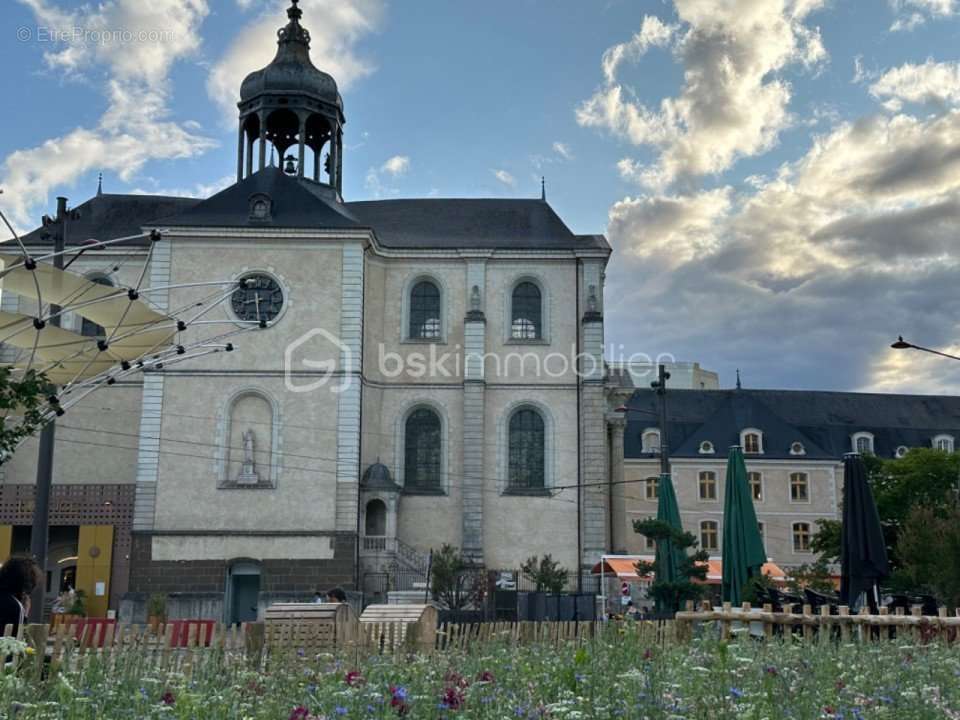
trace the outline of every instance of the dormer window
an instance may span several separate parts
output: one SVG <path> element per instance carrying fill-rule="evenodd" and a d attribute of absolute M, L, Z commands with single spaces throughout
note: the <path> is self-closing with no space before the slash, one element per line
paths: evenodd
<path fill-rule="evenodd" d="M 269 221 L 271 216 L 271 201 L 268 195 L 261 193 L 251 195 L 249 209 L 249 219 L 255 221 Z"/>
<path fill-rule="evenodd" d="M 933 447 L 938 450 L 945 452 L 952 453 L 954 450 L 954 439 L 953 435 L 941 434 L 933 438 Z"/>
<path fill-rule="evenodd" d="M 796 456 L 805 455 L 806 452 L 803 443 L 796 441 L 791 444 L 790 449 L 790 454 Z"/>
<path fill-rule="evenodd" d="M 660 433 L 658 429 L 653 429 L 649 428 L 644 430 L 641 437 L 642 445 L 642 452 L 646 454 L 659 454 L 660 450 Z"/>
<path fill-rule="evenodd" d="M 701 442 L 699 448 L 699 454 L 715 454 L 715 449 L 713 443 L 706 440 Z"/>
<path fill-rule="evenodd" d="M 745 454 L 763 454 L 762 434 L 761 431 L 754 429 L 746 429 L 741 432 L 741 444 Z"/>
<path fill-rule="evenodd" d="M 909 450 L 910 449 L 906 446 L 901 445 L 896 448 L 894 455 L 898 459 L 906 456 Z"/>
<path fill-rule="evenodd" d="M 874 454 L 874 437 L 871 433 L 864 431 L 853 433 L 851 440 L 852 450 L 857 453 L 862 454 Z"/>

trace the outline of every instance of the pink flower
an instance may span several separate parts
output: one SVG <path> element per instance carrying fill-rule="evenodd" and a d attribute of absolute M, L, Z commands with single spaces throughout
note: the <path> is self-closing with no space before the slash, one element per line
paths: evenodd
<path fill-rule="evenodd" d="M 166 705 L 173 705 L 175 702 L 175 697 L 173 693 L 168 690 L 161 696 L 161 701 Z"/>
<path fill-rule="evenodd" d="M 365 683 L 365 679 L 359 670 L 352 670 L 345 674 L 345 683 L 351 687 L 357 687 L 362 685 Z"/>

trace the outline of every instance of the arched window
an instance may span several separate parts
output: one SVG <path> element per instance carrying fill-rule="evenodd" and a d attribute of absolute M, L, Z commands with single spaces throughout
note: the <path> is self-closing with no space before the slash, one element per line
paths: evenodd
<path fill-rule="evenodd" d="M 795 472 L 790 475 L 790 497 L 792 502 L 809 502 L 809 483 L 807 474 L 802 472 Z"/>
<path fill-rule="evenodd" d="M 93 321 L 82 317 L 81 334 L 86 337 L 95 338 L 105 338 L 106 334 L 105 329 Z M 93 276 L 88 278 L 93 283 L 110 287 L 113 287 L 113 283 L 109 278 L 102 276 Z"/>
<path fill-rule="evenodd" d="M 855 433 L 852 437 L 852 447 L 853 451 L 862 454 L 874 453 L 874 435 L 868 432 L 862 431 Z"/>
<path fill-rule="evenodd" d="M 509 422 L 509 449 L 508 490 L 521 492 L 542 490 L 545 486 L 545 428 L 543 419 L 539 412 L 531 408 L 522 408 L 512 415 Z"/>
<path fill-rule="evenodd" d="M 702 521 L 700 524 L 700 542 L 702 550 L 715 551 L 719 549 L 719 540 L 718 523 L 715 521 Z"/>
<path fill-rule="evenodd" d="M 511 337 L 515 339 L 528 340 L 542 338 L 542 299 L 539 287 L 531 281 L 525 281 L 518 284 L 513 290 L 511 305 Z"/>
<path fill-rule="evenodd" d="M 373 499 L 368 502 L 366 506 L 365 519 L 365 536 L 381 537 L 386 535 L 386 514 L 387 512 L 385 503 L 379 499 Z"/>
<path fill-rule="evenodd" d="M 744 454 L 759 454 L 763 453 L 762 433 L 758 430 L 752 429 L 747 429 L 742 431 L 741 436 L 741 442 Z"/>
<path fill-rule="evenodd" d="M 404 488 L 407 492 L 442 493 L 442 428 L 441 419 L 435 411 L 429 408 L 418 408 L 409 415 L 405 424 L 404 463 Z"/>
<path fill-rule="evenodd" d="M 933 440 L 933 447 L 938 450 L 951 453 L 954 451 L 954 437 L 946 434 L 937 435 Z"/>
<path fill-rule="evenodd" d="M 752 499 L 756 502 L 762 502 L 763 498 L 763 486 L 761 473 L 753 471 L 747 474 L 748 482 L 751 492 Z"/>
<path fill-rule="evenodd" d="M 700 500 L 711 501 L 717 500 L 717 484 L 716 473 L 712 471 L 701 471 L 699 474 L 699 496 Z"/>
<path fill-rule="evenodd" d="M 642 447 L 641 450 L 643 453 L 654 454 L 659 454 L 660 450 L 660 432 L 656 429 L 648 429 L 643 431 L 641 438 Z"/>
<path fill-rule="evenodd" d="M 658 500 L 659 484 L 659 477 L 655 476 L 647 478 L 645 482 L 646 490 L 646 499 L 651 500 Z"/>
<path fill-rule="evenodd" d="M 410 291 L 409 308 L 409 339 L 436 339 L 441 337 L 441 296 L 440 291 L 436 284 L 428 280 L 423 280 L 416 283 Z"/>
<path fill-rule="evenodd" d="M 810 542 L 811 536 L 809 523 L 803 522 L 793 523 L 792 529 L 793 541 L 793 550 L 797 553 L 810 551 Z"/>

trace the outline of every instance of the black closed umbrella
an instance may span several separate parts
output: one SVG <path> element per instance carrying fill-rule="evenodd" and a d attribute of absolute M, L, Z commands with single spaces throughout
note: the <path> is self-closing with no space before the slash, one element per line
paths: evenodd
<path fill-rule="evenodd" d="M 841 543 L 841 600 L 855 610 L 859 608 L 861 595 L 866 592 L 870 609 L 875 611 L 879 603 L 878 582 L 889 575 L 889 567 L 885 543 L 878 512 L 867 478 L 865 466 L 859 454 L 854 453 L 844 456 L 844 480 Z"/>

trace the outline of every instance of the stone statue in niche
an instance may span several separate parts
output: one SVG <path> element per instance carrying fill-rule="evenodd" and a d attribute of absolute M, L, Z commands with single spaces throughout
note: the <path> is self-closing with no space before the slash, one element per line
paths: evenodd
<path fill-rule="evenodd" d="M 475 312 L 479 312 L 481 309 L 481 299 L 480 290 L 477 285 L 473 285 L 471 292 L 470 301 L 470 307 L 471 311 Z"/>
<path fill-rule="evenodd" d="M 587 312 L 592 313 L 598 312 L 597 286 L 592 284 L 588 286 L 587 308 Z"/>
<path fill-rule="evenodd" d="M 254 457 L 255 449 L 255 434 L 252 429 L 248 429 L 242 434 L 243 452 L 243 460 L 241 470 L 236 480 L 237 484 L 255 484 L 259 483 L 259 476 L 256 470 Z"/>

